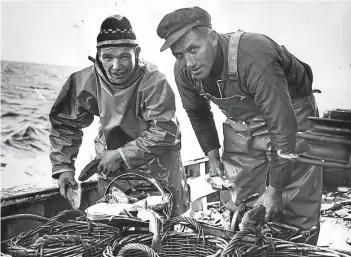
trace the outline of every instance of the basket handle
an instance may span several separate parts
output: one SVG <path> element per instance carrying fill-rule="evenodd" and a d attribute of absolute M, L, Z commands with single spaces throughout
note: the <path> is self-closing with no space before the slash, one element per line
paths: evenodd
<path fill-rule="evenodd" d="M 0 218 L 1 223 L 4 222 L 12 221 L 25 220 L 30 220 L 42 222 L 42 223 L 53 222 L 62 223 L 58 220 L 69 217 L 69 215 L 79 216 L 83 216 L 85 214 L 80 211 L 70 210 L 65 210 L 63 211 L 62 211 L 58 214 L 57 215 L 50 218 L 47 218 L 39 215 L 33 214 L 28 213 L 11 215 L 3 217 Z"/>
<path fill-rule="evenodd" d="M 50 221 L 50 219 L 45 217 L 33 214 L 14 214 L 16 215 L 4 216 L 6 217 L 1 217 L 1 223 L 9 221 L 27 220 L 32 220 L 41 222 L 46 223 Z"/>
<path fill-rule="evenodd" d="M 240 243 L 243 238 L 252 233 L 254 234 L 256 232 L 252 230 L 254 229 L 249 228 L 245 228 L 245 229 L 236 232 L 233 237 L 229 242 L 228 244 L 223 250 L 220 256 L 221 257 L 223 257 L 233 252 L 236 248 L 238 243 Z"/>
<path fill-rule="evenodd" d="M 118 257 L 124 257 L 128 256 L 128 252 L 138 250 L 146 254 L 147 256 L 148 257 L 159 257 L 159 255 L 153 250 L 149 247 L 145 245 L 137 243 L 130 243 L 132 244 L 128 244 L 123 247 L 122 247 L 117 256 Z"/>
<path fill-rule="evenodd" d="M 165 193 L 162 187 L 157 180 L 148 174 L 137 171 L 133 171 L 135 172 L 129 172 L 121 174 L 117 176 L 110 182 L 105 191 L 105 196 L 107 195 L 113 183 L 117 180 L 123 177 L 125 177 L 125 179 L 131 179 L 135 177 L 136 176 L 148 181 L 155 186 L 157 190 L 161 193 L 162 196 L 165 196 Z"/>
<path fill-rule="evenodd" d="M 60 212 L 55 216 L 51 217 L 50 220 L 57 221 L 65 221 L 69 219 L 81 217 L 84 217 L 85 215 L 86 214 L 82 211 L 78 210 L 72 210 L 68 209 Z"/>

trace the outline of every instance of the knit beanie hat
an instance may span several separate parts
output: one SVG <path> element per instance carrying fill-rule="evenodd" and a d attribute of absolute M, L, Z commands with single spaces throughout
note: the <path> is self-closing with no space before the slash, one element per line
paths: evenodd
<path fill-rule="evenodd" d="M 100 32 L 97 37 L 97 48 L 116 46 L 137 46 L 138 44 L 136 38 L 129 20 L 125 17 L 117 14 L 110 16 L 103 21 L 100 30 Z"/>

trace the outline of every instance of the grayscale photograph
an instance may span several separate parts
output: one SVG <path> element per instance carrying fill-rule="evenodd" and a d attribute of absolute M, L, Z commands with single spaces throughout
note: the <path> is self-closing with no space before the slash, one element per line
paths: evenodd
<path fill-rule="evenodd" d="M 21 1 L 1 0 L 1 171 L 1 241 L 0 256 L 59 257 L 125 257 L 129 256 L 162 257 L 351 257 L 351 1 L 177 0 L 27 0 Z"/>

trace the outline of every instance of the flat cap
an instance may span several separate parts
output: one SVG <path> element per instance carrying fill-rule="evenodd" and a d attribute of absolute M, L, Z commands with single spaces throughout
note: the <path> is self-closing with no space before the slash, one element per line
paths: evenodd
<path fill-rule="evenodd" d="M 159 37 L 166 40 L 162 46 L 160 50 L 161 52 L 167 49 L 179 39 L 187 32 L 192 28 L 198 26 L 204 26 L 212 28 L 211 21 L 211 17 L 208 12 L 196 6 L 191 8 L 182 8 L 174 11 L 164 16 L 157 28 L 157 33 Z"/>

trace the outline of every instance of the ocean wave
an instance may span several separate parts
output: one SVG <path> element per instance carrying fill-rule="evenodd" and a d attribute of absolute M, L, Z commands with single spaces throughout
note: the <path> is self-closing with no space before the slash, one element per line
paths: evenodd
<path fill-rule="evenodd" d="M 39 128 L 35 128 L 31 126 L 25 126 L 12 135 L 13 138 L 20 140 L 29 140 L 34 138 L 40 135 L 41 134 L 46 134 Z"/>
<path fill-rule="evenodd" d="M 48 114 L 61 88 L 69 76 L 75 69 L 71 67 L 65 67 L 61 66 L 1 61 L 1 166 L 1 170 L 6 169 L 11 160 L 11 171 L 16 176 L 20 176 L 25 172 L 30 173 L 37 169 L 41 168 L 40 162 L 31 162 L 36 156 L 49 156 L 50 143 L 49 142 L 50 124 Z M 31 169 L 24 169 L 25 166 L 22 162 L 30 162 Z M 16 171 L 12 167 L 21 164 Z"/>
<path fill-rule="evenodd" d="M 3 98 L 7 96 L 3 93 L 2 94 L 1 104 L 3 109 L 3 106 L 10 105 L 19 105 L 19 107 L 22 103 L 16 100 L 17 99 L 10 100 L 12 99 L 5 99 Z"/>
<path fill-rule="evenodd" d="M 12 111 L 8 111 L 6 112 L 5 112 L 1 114 L 1 118 L 8 117 L 16 117 L 20 116 L 20 114 Z"/>
<path fill-rule="evenodd" d="M 13 67 L 14 66 L 8 65 L 3 65 L 5 66 L 1 69 L 1 73 L 2 75 L 9 74 L 14 74 L 15 72 L 15 71 Z"/>
<path fill-rule="evenodd" d="M 32 85 L 28 88 L 34 89 L 47 90 L 52 91 L 52 85 L 48 82 L 40 82 L 34 85 Z"/>

